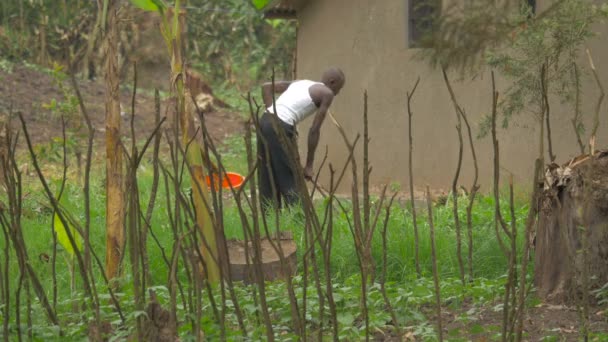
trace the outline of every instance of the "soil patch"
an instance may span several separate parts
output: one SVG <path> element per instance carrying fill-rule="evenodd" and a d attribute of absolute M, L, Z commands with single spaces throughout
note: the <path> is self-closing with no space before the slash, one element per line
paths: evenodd
<path fill-rule="evenodd" d="M 549 336 L 558 337 L 560 341 L 578 341 L 580 336 L 580 316 L 575 307 L 560 305 L 541 304 L 527 309 L 524 321 L 524 341 L 540 341 Z M 466 305 L 456 311 L 443 309 L 444 336 L 448 337 L 452 336 L 465 337 L 473 341 L 492 341 L 501 331 L 503 308 L 487 306 L 480 308 L 473 305 Z M 590 307 L 589 331 L 593 333 L 604 333 L 608 331 L 608 322 L 606 318 L 606 307 Z"/>
<path fill-rule="evenodd" d="M 0 117 L 5 117 L 12 109 L 13 113 L 22 113 L 26 121 L 29 132 L 35 144 L 50 142 L 53 138 L 61 137 L 61 122 L 60 117 L 44 106 L 54 100 L 60 102 L 65 100 L 61 91 L 56 85 L 52 76 L 47 73 L 22 65 L 15 64 L 11 70 L 0 70 Z M 105 137 L 105 87 L 102 80 L 92 81 L 79 80 L 78 84 L 87 110 L 91 118 L 96 134 L 96 148 L 102 148 Z M 135 114 L 134 118 L 135 134 L 138 141 L 147 138 L 153 131 L 155 127 L 154 118 L 154 102 L 153 91 L 138 89 L 135 102 Z M 220 111 L 214 111 L 204 114 L 210 134 L 218 142 L 230 135 L 241 132 L 243 128 L 243 118 L 238 114 L 227 109 Z M 127 138 L 130 134 L 130 128 L 132 91 L 126 89 L 121 91 L 120 96 L 123 115 L 122 135 Z M 171 101 L 167 100 L 161 102 L 161 117 L 166 115 L 168 120 L 172 111 Z M 78 111 L 70 125 L 82 125 L 82 116 Z M 13 126 L 18 127 L 18 120 L 14 120 Z M 65 86 L 71 89 L 68 81 Z"/>

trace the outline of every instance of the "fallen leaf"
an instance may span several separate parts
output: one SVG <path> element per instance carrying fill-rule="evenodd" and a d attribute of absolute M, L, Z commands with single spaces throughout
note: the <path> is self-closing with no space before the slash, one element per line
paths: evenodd
<path fill-rule="evenodd" d="M 564 305 L 553 305 L 549 304 L 545 306 L 549 310 L 562 310 L 569 309 Z"/>
<path fill-rule="evenodd" d="M 415 341 L 415 335 L 410 331 L 403 335 L 403 337 L 402 341 L 404 342 Z"/>

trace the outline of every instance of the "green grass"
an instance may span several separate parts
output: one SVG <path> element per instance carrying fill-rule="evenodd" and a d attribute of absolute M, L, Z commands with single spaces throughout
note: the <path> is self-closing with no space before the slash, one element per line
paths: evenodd
<path fill-rule="evenodd" d="M 402 207 L 394 208 L 387 230 L 388 244 L 388 263 L 387 276 L 389 294 L 404 324 L 422 323 L 426 318 L 416 309 L 421 305 L 432 303 L 432 291 L 428 229 L 424 215 L 420 215 L 420 257 L 424 279 L 415 280 L 413 257 L 413 231 L 409 209 Z M 363 328 L 351 326 L 352 321 L 357 317 L 359 282 L 354 243 L 344 214 L 336 210 L 331 267 L 337 294 L 340 299 L 340 310 L 344 336 L 361 337 Z M 485 286 L 479 297 L 487 301 L 499 294 L 501 282 L 498 277 L 506 272 L 506 260 L 498 251 L 492 224 L 492 201 L 482 197 L 475 212 L 474 240 L 475 244 L 474 264 L 480 285 L 485 278 L 494 279 L 491 286 Z M 50 264 L 42 262 L 37 256 L 43 253 L 50 255 L 52 250 L 51 221 L 51 211 L 42 203 L 46 202 L 40 192 L 28 191 L 29 197 L 25 202 L 23 222 L 23 232 L 33 264 L 43 284 L 51 284 Z M 462 296 L 463 290 L 456 278 L 455 240 L 450 207 L 440 206 L 435 212 L 438 259 L 441 274 L 444 299 Z M 104 261 L 105 225 L 105 198 L 101 178 L 95 178 L 92 185 L 91 238 L 93 248 Z M 74 299 L 81 297 L 81 292 L 71 293 L 67 254 L 60 248 L 58 261 L 59 303 L 58 309 L 63 320 L 72 321 L 78 319 L 70 309 Z M 172 250 L 173 236 L 167 217 L 164 191 L 160 191 L 152 222 L 153 230 L 160 241 L 161 246 L 168 251 Z M 284 303 L 285 283 L 275 283 L 268 287 L 269 295 L 269 304 L 277 317 L 281 318 L 280 326 L 289 326 L 289 306 Z M 148 246 L 151 262 L 152 286 L 161 286 L 161 293 L 167 278 L 167 268 L 162 260 L 159 247 L 149 238 Z M 66 209 L 80 221 L 84 221 L 82 196 L 78 187 L 70 182 L 66 190 Z M 236 207 L 227 202 L 224 219 L 227 238 L 242 238 L 241 222 Z M 372 304 L 372 326 L 380 328 L 388 321 L 378 289 L 374 288 L 370 296 Z M 296 216 L 285 214 L 280 219 L 282 229 L 292 230 L 300 251 L 304 250 L 303 231 Z M 141 199 L 147 201 L 152 172 L 148 166 L 140 174 Z M 122 303 L 128 312 L 132 310 L 129 278 L 127 270 L 123 285 Z M 381 271 L 381 241 L 378 233 L 374 240 L 373 252 L 379 272 Z M 246 291 L 242 289 L 241 304 L 254 312 Z M 220 332 L 210 322 L 206 333 L 211 336 Z M 98 286 L 103 289 L 100 271 L 95 267 Z M 79 327 L 70 331 L 74 338 L 84 333 Z M 517 210 L 521 221 L 525 214 L 525 208 L 521 205 Z M 311 285 L 309 299 L 317 300 L 315 289 Z M 18 278 L 17 268 L 13 266 L 11 276 L 14 281 Z M 41 328 L 40 335 L 49 336 L 53 332 Z M 107 316 L 116 318 L 115 314 L 107 307 Z M 263 329 L 252 333 L 252 337 L 261 336 Z M 309 303 L 311 310 L 310 316 L 314 317 L 314 303 Z M 185 275 L 182 271 L 180 278 L 185 282 Z M 189 331 L 186 324 L 183 328 L 185 334 Z M 209 310 L 208 321 L 213 320 Z"/>
<path fill-rule="evenodd" d="M 222 163 L 225 169 L 229 172 L 236 172 L 244 176 L 248 174 L 248 169 L 246 148 L 243 135 L 233 135 L 221 141 L 223 142 L 217 147 L 220 154 Z M 255 133 L 252 139 L 252 148 L 255 152 L 256 145 Z"/>
<path fill-rule="evenodd" d="M 451 203 L 434 207 L 434 219 L 436 230 L 437 253 L 443 300 L 454 305 L 461 303 L 464 296 L 470 297 L 479 305 L 491 302 L 501 295 L 507 268 L 506 260 L 499 249 L 493 226 L 493 199 L 482 195 L 477 201 L 473 214 L 474 259 L 475 281 L 470 287 L 463 287 L 458 279 L 458 267 L 455 255 L 456 243 Z M 420 259 L 423 277 L 416 280 L 414 261 L 414 241 L 411 211 L 408 206 L 395 204 L 387 228 L 387 292 L 401 325 L 412 329 L 421 339 L 434 338 L 434 331 L 422 309 L 433 304 L 429 230 L 426 218 L 426 211 L 419 208 Z M 331 255 L 331 272 L 339 315 L 341 339 L 357 340 L 363 337 L 363 325 L 355 323 L 360 313 L 360 279 L 354 242 L 348 226 L 352 210 L 346 214 L 336 208 L 334 212 L 334 231 Z M 28 175 L 24 180 L 23 232 L 31 262 L 50 299 L 52 278 L 50 263 L 42 261 L 38 256 L 52 253 L 51 219 L 52 212 L 36 178 Z M 161 255 L 161 246 L 169 255 L 173 249 L 174 237 L 169 221 L 164 183 L 161 176 L 157 204 L 152 217 L 152 230 L 158 238 L 160 246 L 149 236 L 147 248 L 150 257 L 151 285 L 158 294 L 162 304 L 168 305 L 167 279 L 168 269 Z M 58 301 L 57 309 L 67 340 L 81 340 L 86 334 L 86 327 L 81 320 L 90 321 L 93 314 L 89 311 L 74 311 L 73 304 L 82 302 L 82 284 L 76 273 L 76 291 L 70 290 L 69 256 L 60 246 L 57 263 Z M 105 257 L 105 197 L 103 173 L 95 171 L 91 179 L 91 245 L 104 263 Z M 286 296 L 285 282 L 276 282 L 267 284 L 268 301 L 278 339 L 285 340 L 292 336 L 290 330 L 290 311 Z M 243 309 L 251 341 L 264 338 L 264 327 L 256 318 L 257 308 L 249 287 L 237 285 L 239 303 Z M 227 169 L 246 174 L 244 146 L 240 137 L 232 137 L 222 146 L 223 160 Z M 373 284 L 369 294 L 370 320 L 373 331 L 389 329 L 385 324 L 390 320 L 377 284 Z M 84 204 L 81 186 L 75 179 L 67 183 L 63 200 L 66 210 L 80 222 L 84 222 Z M 133 291 L 127 256 L 119 296 L 131 329 L 137 313 L 133 305 Z M 223 218 L 226 238 L 243 238 L 240 216 L 232 198 L 226 198 Z M 300 258 L 305 247 L 301 217 L 295 213 L 285 213 L 279 217 L 279 229 L 293 231 Z M 325 314 L 320 317 L 318 297 L 314 283 L 310 277 L 307 290 L 309 324 L 329 323 L 329 309 L 325 300 Z M 39 303 L 34 299 L 34 331 L 40 340 L 59 340 L 56 329 L 49 326 Z M 103 303 L 102 316 L 110 322 L 118 323 L 118 317 L 109 304 L 109 297 L 102 281 L 100 270 L 94 265 L 95 280 Z M 142 207 L 146 207 L 152 182 L 152 168 L 146 164 L 139 169 L 139 184 Z M 219 338 L 219 328 L 213 317 L 208 301 L 204 299 L 203 328 L 207 337 L 211 340 Z M 382 271 L 381 226 L 373 239 L 373 251 L 378 277 Z M 186 308 L 180 307 L 177 311 L 181 321 L 180 334 L 186 341 L 191 332 Z M 238 328 L 233 309 L 228 308 L 227 324 L 235 330 L 227 337 L 237 339 Z M 11 290 L 15 289 L 19 275 L 14 252 L 11 256 Z M 301 302 L 303 292 L 302 265 L 300 259 L 298 275 L 295 279 L 296 293 Z M 516 217 L 521 231 L 527 212 L 526 206 L 518 202 L 516 209 Z M 192 289 L 180 260 L 178 276 L 187 294 Z M 115 337 L 130 334 L 132 330 L 114 331 Z M 465 227 L 465 207 L 461 205 L 460 217 Z M 276 231 L 275 220 L 269 218 L 269 230 Z M 324 200 L 316 204 L 320 214 L 324 209 Z M 466 251 L 466 236 L 463 230 L 463 251 Z M 221 302 L 220 293 L 215 291 L 216 301 Z M 506 201 L 503 200 L 503 211 L 507 213 Z M 344 201 L 345 207 L 350 207 L 350 202 Z M 188 185 L 184 183 L 183 190 L 187 191 Z"/>
<path fill-rule="evenodd" d="M 488 277 L 495 277 L 505 274 L 507 267 L 507 260 L 501 253 L 494 229 L 494 199 L 490 196 L 478 196 L 472 215 L 474 251 L 473 255 L 475 276 Z M 387 231 L 388 263 L 387 273 L 390 280 L 401 280 L 410 278 L 415 271 L 414 254 L 414 231 L 410 204 L 395 204 L 392 209 Z M 456 236 L 451 201 L 444 205 L 434 207 L 434 222 L 436 230 L 436 239 L 438 263 L 441 274 L 449 277 L 458 275 L 458 262 L 456 256 Z M 358 265 L 352 261 L 356 259 L 356 251 L 346 215 L 337 207 L 334 211 L 335 216 L 332 265 L 336 277 L 346 277 L 358 271 Z M 227 169 L 247 175 L 246 151 L 242 136 L 233 136 L 225 140 L 220 150 L 222 161 Z M 425 276 L 431 275 L 430 240 L 426 206 L 417 208 L 420 245 L 420 257 L 421 267 Z M 243 235 L 237 207 L 228 205 L 224 216 L 226 237 L 243 239 Z M 292 230 L 301 249 L 303 246 L 303 231 L 294 215 L 284 214 L 280 221 L 280 230 Z M 466 231 L 466 206 L 469 200 L 461 197 L 459 213 L 462 228 L 463 254 L 465 261 L 468 247 Z M 519 196 L 523 199 L 516 201 L 516 218 L 521 236 L 527 213 L 527 206 L 525 196 Z M 380 231 L 382 227 L 378 227 L 373 242 L 373 253 L 377 264 L 381 266 L 382 250 Z M 508 199 L 504 197 L 501 201 L 503 217 L 508 217 Z M 321 218 L 324 208 L 323 203 L 318 203 L 318 211 Z M 384 213 L 378 223 L 380 226 Z M 270 229 L 275 230 L 274 224 Z M 350 208 L 350 201 L 346 205 Z"/>

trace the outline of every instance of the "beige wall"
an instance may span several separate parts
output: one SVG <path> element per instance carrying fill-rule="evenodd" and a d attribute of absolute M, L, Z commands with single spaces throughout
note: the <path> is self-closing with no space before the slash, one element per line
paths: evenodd
<path fill-rule="evenodd" d="M 352 137 L 362 131 L 363 91 L 367 89 L 369 96 L 370 159 L 373 167 L 372 180 L 375 185 L 398 182 L 408 188 L 408 148 L 406 102 L 406 93 L 420 76 L 421 81 L 413 100 L 414 177 L 418 188 L 428 183 L 431 187 L 446 189 L 450 187 L 457 163 L 458 143 L 455 127 L 456 117 L 440 72 L 412 58 L 420 51 L 407 48 L 407 0 L 312 0 L 299 12 L 298 53 L 298 78 L 318 79 L 324 68 L 331 65 L 339 66 L 344 70 L 347 80 L 345 87 L 332 106 L 332 110 L 338 120 Z M 521 114 L 508 130 L 500 130 L 502 176 L 504 181 L 512 173 L 516 182 L 527 188 L 538 149 L 537 133 L 530 115 Z M 454 82 L 455 94 L 468 114 L 476 135 L 482 117 L 491 110 L 491 92 L 490 73 L 477 75 L 474 81 Z M 578 149 L 570 121 L 573 109 L 554 103 L 552 107 L 554 149 L 560 163 L 575 155 Z M 323 126 L 316 159 L 318 168 L 326 147 L 329 146 L 329 161 L 337 168 L 343 165 L 347 156 L 346 149 L 336 129 L 328 119 Z M 475 139 L 481 173 L 482 191 L 489 191 L 492 179 L 491 138 Z M 589 44 L 604 84 L 608 86 L 608 48 L 605 35 Z M 587 82 L 584 88 L 583 111 L 586 126 L 590 127 L 591 114 L 597 99 L 597 91 L 593 83 Z M 462 182 L 468 187 L 472 179 L 473 170 L 468 146 L 466 144 Z M 603 105 L 600 146 L 606 146 L 608 135 L 608 116 Z M 300 125 L 300 154 L 305 157 L 307 131 L 312 119 Z M 504 92 L 509 85 L 499 79 L 497 89 Z M 328 180 L 328 171 L 324 171 L 321 178 L 325 184 Z M 602 31 L 607 34 L 604 24 Z"/>

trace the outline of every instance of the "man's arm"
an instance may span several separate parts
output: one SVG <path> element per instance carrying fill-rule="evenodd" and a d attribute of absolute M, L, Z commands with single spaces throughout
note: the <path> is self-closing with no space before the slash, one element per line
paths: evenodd
<path fill-rule="evenodd" d="M 262 98 L 266 109 L 273 105 L 272 104 L 273 99 L 272 84 L 271 82 L 267 82 L 262 85 Z M 274 93 L 281 93 L 285 91 L 289 86 L 293 82 L 289 81 L 275 81 L 274 86 Z"/>
<path fill-rule="evenodd" d="M 318 110 L 308 134 L 308 148 L 305 168 L 304 169 L 304 174 L 307 179 L 312 179 L 313 173 L 314 156 L 320 137 L 320 129 L 325 118 L 334 96 L 330 90 L 326 88 L 328 90 L 319 91 L 319 94 L 311 94 L 314 101 L 316 96 L 320 102 Z"/>

